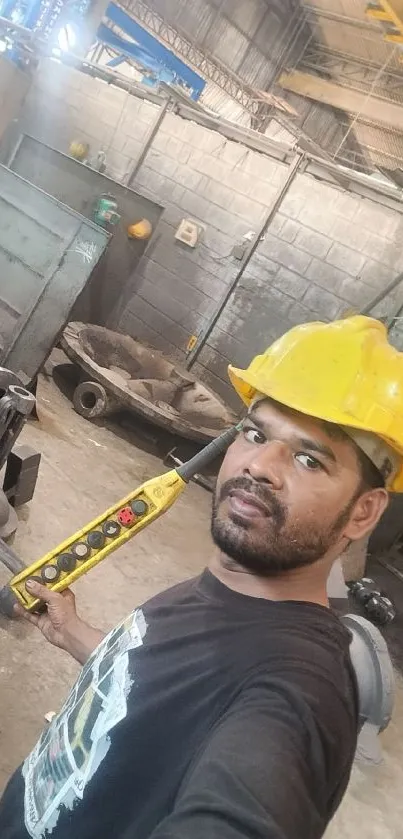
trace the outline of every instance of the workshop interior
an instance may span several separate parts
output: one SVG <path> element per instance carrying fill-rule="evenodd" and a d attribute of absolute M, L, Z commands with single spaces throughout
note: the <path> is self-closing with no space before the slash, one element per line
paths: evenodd
<path fill-rule="evenodd" d="M 397 0 L 280 0 L 170 0 L 121 0 L 109 3 L 102 0 L 0 0 L 0 558 L 3 569 L 0 608 L 4 645 L 17 643 L 13 634 L 15 604 L 32 611 L 41 605 L 24 586 L 30 577 L 58 591 L 77 584 L 89 592 L 97 573 L 115 575 L 126 543 L 161 538 L 181 493 L 194 508 L 210 503 L 223 454 L 240 429 L 245 411 L 227 379 L 228 364 L 246 368 L 251 358 L 296 325 L 313 321 L 330 322 L 361 313 L 382 320 L 392 345 L 403 351 L 403 7 Z M 403 500 L 397 492 L 374 533 L 340 557 L 340 576 L 329 583 L 329 599 L 352 634 L 351 657 L 359 688 L 363 752 L 372 763 L 393 759 L 380 748 L 394 713 L 398 714 L 403 670 Z M 78 504 L 64 523 L 63 480 L 80 489 L 73 446 L 77 428 L 90 442 L 96 509 Z M 126 446 L 130 467 L 120 485 L 103 492 L 106 469 L 115 456 L 113 446 Z M 59 521 L 45 526 L 38 544 L 30 536 L 48 519 L 42 487 L 61 498 Z M 57 425 L 61 450 L 71 442 L 71 468 L 49 441 Z"/>

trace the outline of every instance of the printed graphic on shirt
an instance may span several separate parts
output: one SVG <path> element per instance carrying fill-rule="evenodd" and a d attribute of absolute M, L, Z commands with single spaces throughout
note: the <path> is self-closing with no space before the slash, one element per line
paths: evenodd
<path fill-rule="evenodd" d="M 88 661 L 60 713 L 43 734 L 34 750 L 24 763 L 23 772 L 25 783 L 25 826 L 32 839 L 44 839 L 50 835 L 57 824 L 62 806 L 72 810 L 83 797 L 88 783 L 94 775 L 108 752 L 111 743 L 110 732 L 127 714 L 127 698 L 136 675 L 129 673 L 129 651 L 142 645 L 147 626 L 142 611 L 138 610 L 107 636 Z"/>

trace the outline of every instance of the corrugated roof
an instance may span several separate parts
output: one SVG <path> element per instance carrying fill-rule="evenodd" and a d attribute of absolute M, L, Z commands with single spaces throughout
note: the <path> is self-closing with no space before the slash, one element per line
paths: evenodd
<path fill-rule="evenodd" d="M 214 29 L 205 37 L 205 47 L 257 89 L 267 88 L 273 79 L 273 71 L 287 56 L 287 49 L 298 34 L 304 9 L 311 32 L 310 38 L 305 31 L 302 49 L 297 57 L 295 50 L 288 51 L 288 66 L 301 65 L 312 50 L 317 51 L 318 69 L 320 73 L 320 58 L 324 59 L 322 72 L 333 77 L 341 86 L 352 87 L 370 95 L 383 97 L 403 104 L 403 68 L 399 49 L 383 40 L 383 31 L 380 25 L 368 19 L 365 13 L 366 0 L 306 0 L 292 21 L 290 13 L 286 33 L 280 19 L 279 7 L 262 17 L 256 31 L 252 31 L 263 12 L 264 0 L 239 1 L 225 0 L 218 9 Z M 323 110 L 323 105 L 307 101 L 306 109 L 299 105 L 305 130 L 327 152 L 348 164 L 369 170 L 378 167 L 390 169 L 403 168 L 403 135 L 397 131 L 389 130 L 374 122 L 363 121 L 355 114 L 339 115 L 339 131 L 335 130 L 335 112 Z M 240 106 L 209 81 L 203 95 L 203 104 L 227 118 L 246 126 L 250 124 L 250 119 Z M 270 61 L 266 58 L 268 43 L 272 43 L 277 24 L 277 44 Z M 247 32 L 251 42 L 247 53 L 243 56 Z M 285 132 L 284 128 L 273 125 L 267 130 Z M 373 68 L 372 74 L 365 79 L 365 68 Z M 189 7 L 200 4 L 203 0 L 191 0 Z M 242 14 L 248 9 L 248 13 L 242 25 Z M 289 100 L 298 108 L 295 97 Z M 350 72 L 358 68 L 361 73 Z"/>
<path fill-rule="evenodd" d="M 313 71 L 316 60 L 319 74 L 321 57 L 323 62 L 322 71 L 343 86 L 352 87 L 374 97 L 379 96 L 403 104 L 403 67 L 400 48 L 382 39 L 384 32 L 380 24 L 367 18 L 365 0 L 305 0 L 304 4 L 312 29 L 314 38 L 301 60 L 300 67 L 309 59 L 309 50 L 319 49 L 310 66 Z M 403 167 L 403 133 L 386 129 L 374 120 L 370 122 L 362 120 L 359 114 L 349 114 L 354 126 L 347 120 L 344 126 L 346 133 L 353 130 L 358 146 L 362 146 L 362 163 L 366 159 L 368 164 L 393 169 Z M 338 156 L 352 162 L 351 151 L 340 147 Z M 365 79 L 365 68 L 371 71 Z M 357 149 L 356 164 L 361 153 Z"/>
<path fill-rule="evenodd" d="M 294 8 L 294 0 L 147 0 L 147 6 L 155 11 L 168 22 L 186 35 L 194 44 L 208 55 L 216 59 L 239 75 L 243 82 L 251 85 L 262 86 L 268 83 L 274 65 L 283 47 L 282 34 L 289 24 L 293 27 L 296 19 L 303 17 L 303 11 Z"/>
<path fill-rule="evenodd" d="M 237 123 L 246 127 L 250 127 L 251 118 L 249 113 L 231 97 L 211 81 L 206 84 L 206 86 L 199 101 L 206 107 L 218 114 L 224 118 Z"/>
<path fill-rule="evenodd" d="M 381 96 L 403 105 L 403 66 L 398 48 L 384 41 L 381 25 L 365 16 L 366 0 L 146 0 L 147 6 L 173 27 L 204 55 L 214 60 L 218 68 L 228 67 L 242 92 L 244 85 L 257 91 L 271 90 L 281 69 L 298 67 L 333 78 L 342 87 L 353 87 L 371 96 Z M 385 129 L 374 120 L 370 123 L 361 119 L 360 115 L 344 113 L 307 99 L 303 100 L 290 94 L 287 98 L 300 113 L 288 127 L 297 135 L 302 130 L 326 152 L 349 164 L 371 171 L 373 167 L 403 168 L 403 134 Z M 251 123 L 251 117 L 238 102 L 231 98 L 231 85 L 216 85 L 217 75 L 209 74 L 215 82 L 208 80 L 202 96 L 202 104 L 226 118 L 248 127 Z M 274 123 L 266 131 L 280 130 Z M 183 54 L 186 61 L 190 50 L 186 48 Z M 132 0 L 134 17 L 136 3 Z"/>

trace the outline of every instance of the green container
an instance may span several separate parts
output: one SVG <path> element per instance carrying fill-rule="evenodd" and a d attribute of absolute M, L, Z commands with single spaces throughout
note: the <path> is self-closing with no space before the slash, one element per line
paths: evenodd
<path fill-rule="evenodd" d="M 101 195 L 95 205 L 93 218 L 94 222 L 103 227 L 107 227 L 109 225 L 115 225 L 119 223 L 121 216 L 117 211 L 118 207 L 117 203 L 113 196 L 109 195 Z"/>

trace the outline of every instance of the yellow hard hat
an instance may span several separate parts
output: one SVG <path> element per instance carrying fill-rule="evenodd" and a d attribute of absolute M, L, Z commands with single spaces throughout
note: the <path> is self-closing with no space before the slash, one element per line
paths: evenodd
<path fill-rule="evenodd" d="M 143 219 L 127 227 L 127 231 L 128 237 L 136 239 L 145 240 L 151 237 L 152 231 L 152 226 L 149 220 Z"/>
<path fill-rule="evenodd" d="M 276 401 L 304 414 L 362 432 L 368 432 L 384 441 L 399 457 L 394 460 L 399 464 L 389 488 L 397 492 L 403 492 L 403 354 L 389 344 L 385 326 L 377 320 L 359 315 L 327 324 L 314 322 L 295 327 L 280 338 L 261 355 L 256 356 L 246 370 L 229 367 L 229 376 L 235 390 L 248 407 L 259 393 Z"/>

